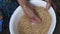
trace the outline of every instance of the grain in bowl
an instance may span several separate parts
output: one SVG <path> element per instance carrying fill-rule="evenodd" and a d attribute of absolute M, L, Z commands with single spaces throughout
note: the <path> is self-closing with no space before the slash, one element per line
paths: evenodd
<path fill-rule="evenodd" d="M 49 30 L 51 23 L 51 17 L 48 11 L 49 10 L 47 10 L 43 7 L 39 6 L 41 7 L 35 7 L 34 10 L 35 8 L 35 12 L 42 20 L 43 21 L 39 24 L 35 23 L 33 24 L 26 15 L 21 16 L 20 20 L 18 24 L 18 28 L 19 34 L 47 34 Z"/>

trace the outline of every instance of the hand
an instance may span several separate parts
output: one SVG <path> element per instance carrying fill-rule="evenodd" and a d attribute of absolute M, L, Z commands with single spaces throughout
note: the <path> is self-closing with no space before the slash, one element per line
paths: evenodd
<path fill-rule="evenodd" d="M 39 17 L 34 13 L 34 9 L 32 5 L 26 0 L 18 0 L 18 2 L 22 7 L 24 11 L 27 16 L 27 18 L 28 16 L 30 20 L 34 23 L 40 23 L 41 21 Z"/>
<path fill-rule="evenodd" d="M 46 8 L 49 9 L 51 5 L 51 0 L 45 0 L 47 3 Z"/>
<path fill-rule="evenodd" d="M 53 2 L 53 0 L 45 0 L 47 3 L 46 8 L 49 9 L 52 4 L 54 10 L 56 11 L 57 8 L 56 3 Z"/>
<path fill-rule="evenodd" d="M 25 5 L 29 2 L 27 0 L 18 0 L 19 5 Z"/>

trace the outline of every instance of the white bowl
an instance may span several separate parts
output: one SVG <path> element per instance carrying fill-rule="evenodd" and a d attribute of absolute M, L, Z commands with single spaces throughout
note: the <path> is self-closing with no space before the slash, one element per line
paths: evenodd
<path fill-rule="evenodd" d="M 10 34 L 19 34 L 17 26 L 18 24 L 18 22 L 20 18 L 24 13 L 20 5 L 15 11 L 12 16 L 10 20 L 10 26 L 9 24 Z M 55 28 L 56 22 L 56 16 L 54 11 L 52 7 L 50 7 L 49 11 L 48 9 L 50 16 L 51 14 L 52 20 L 51 25 L 49 30 L 47 34 L 52 34 Z M 41 6 L 46 8 L 46 2 L 42 1 L 32 1 L 34 0 L 30 1 L 30 3 L 36 6 Z"/>

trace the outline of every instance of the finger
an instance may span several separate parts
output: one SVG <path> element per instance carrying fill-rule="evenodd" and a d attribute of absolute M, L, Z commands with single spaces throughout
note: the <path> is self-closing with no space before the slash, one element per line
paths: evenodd
<path fill-rule="evenodd" d="M 51 3 L 47 3 L 46 8 L 49 9 L 51 5 L 49 4 Z"/>
<path fill-rule="evenodd" d="M 39 19 L 36 15 L 36 17 L 34 17 L 30 20 L 34 23 L 41 23 L 40 17 Z"/>

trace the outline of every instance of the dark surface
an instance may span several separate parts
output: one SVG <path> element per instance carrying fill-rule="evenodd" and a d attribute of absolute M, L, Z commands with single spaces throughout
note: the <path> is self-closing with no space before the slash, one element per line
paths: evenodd
<path fill-rule="evenodd" d="M 56 27 L 53 34 L 60 34 L 60 6 L 57 6 L 56 15 L 57 20 Z"/>
<path fill-rule="evenodd" d="M 0 34 L 10 34 L 9 30 L 2 30 L 4 31 L 0 32 Z"/>

